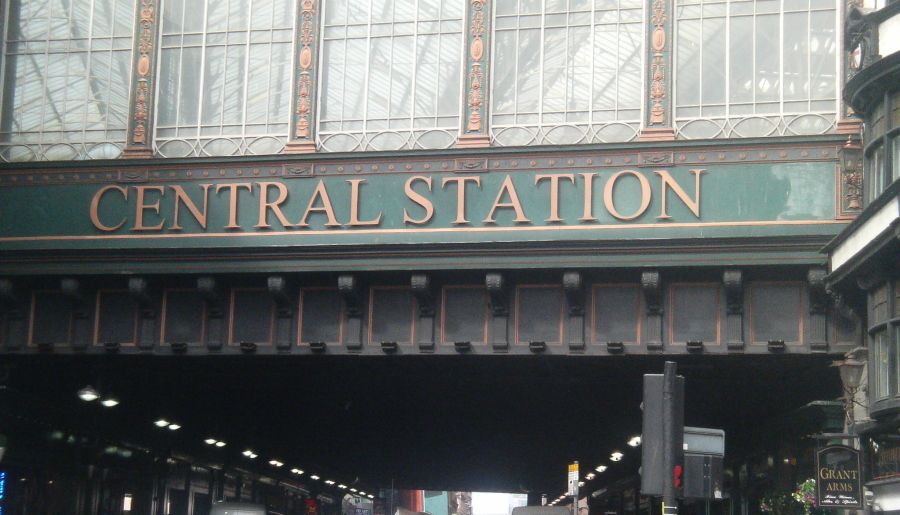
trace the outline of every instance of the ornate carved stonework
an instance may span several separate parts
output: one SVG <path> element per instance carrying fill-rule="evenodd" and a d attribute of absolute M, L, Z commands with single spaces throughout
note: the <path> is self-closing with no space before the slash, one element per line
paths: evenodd
<path fill-rule="evenodd" d="M 666 123 L 665 111 L 663 103 L 666 97 L 666 70 L 664 52 L 667 42 L 667 37 L 665 25 L 666 19 L 666 0 L 654 0 L 652 9 L 651 22 L 653 29 L 651 37 L 651 45 L 653 52 L 650 71 L 651 77 L 651 87 L 650 94 L 653 104 L 651 108 L 649 125 L 661 125 Z"/>
<path fill-rule="evenodd" d="M 152 113 L 153 92 L 152 85 L 154 63 L 156 59 L 156 7 L 155 0 L 141 0 L 138 15 L 136 69 L 137 74 L 134 78 L 134 91 L 132 97 L 132 117 L 130 125 L 130 140 L 125 151 L 126 156 L 144 157 L 151 154 L 151 140 L 150 113 Z"/>
<path fill-rule="evenodd" d="M 315 95 L 314 90 L 316 67 L 316 0 L 300 0 L 300 12 L 298 36 L 298 45 L 295 82 L 295 106 L 290 140 L 287 145 L 286 152 L 311 152 L 315 150 L 314 139 L 314 123 L 313 119 Z"/>
<path fill-rule="evenodd" d="M 488 19 L 486 14 L 490 11 L 489 0 L 470 0 L 467 18 L 469 38 L 467 37 L 466 102 L 464 130 L 460 146 L 487 146 L 489 142 L 485 120 L 487 99 L 486 90 L 487 64 L 484 56 L 488 50 Z"/>
<path fill-rule="evenodd" d="M 863 159 L 861 146 L 855 141 L 852 136 L 849 136 L 847 141 L 840 150 L 842 167 L 841 172 L 841 200 L 840 205 L 841 211 L 845 214 L 856 214 L 862 209 L 863 175 Z"/>

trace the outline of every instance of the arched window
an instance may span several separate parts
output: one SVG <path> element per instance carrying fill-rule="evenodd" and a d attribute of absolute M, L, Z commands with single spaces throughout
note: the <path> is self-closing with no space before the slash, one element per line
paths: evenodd
<path fill-rule="evenodd" d="M 155 146 L 157 154 L 164 157 L 219 155 L 268 154 L 281 152 L 288 132 L 291 87 L 291 67 L 294 2 L 288 0 L 164 0 L 163 4 Z"/>
<path fill-rule="evenodd" d="M 501 145 L 558 144 L 622 141 L 634 140 L 640 127 L 641 114 L 644 2 L 640 0 L 497 0 L 495 7 L 491 101 L 492 107 L 491 127 L 493 143 Z"/>
<path fill-rule="evenodd" d="M 836 122 L 840 86 L 836 0 L 676 0 L 675 83 L 675 113 L 676 135 L 681 138 L 719 138 L 821 134 L 830 131 Z"/>
<path fill-rule="evenodd" d="M 460 0 L 376 0 L 361 2 L 350 0 L 328 0 L 323 3 L 323 30 L 318 141 L 319 150 L 327 151 L 384 150 L 451 147 L 456 142 L 459 132 L 464 2 Z"/>
<path fill-rule="evenodd" d="M 61 160 L 117 157 L 125 147 L 135 5 L 134 0 L 12 0 L 8 5 L 6 35 L 3 42 L 4 62 L 2 73 L 3 89 L 0 119 L 0 159 L 6 161 Z"/>

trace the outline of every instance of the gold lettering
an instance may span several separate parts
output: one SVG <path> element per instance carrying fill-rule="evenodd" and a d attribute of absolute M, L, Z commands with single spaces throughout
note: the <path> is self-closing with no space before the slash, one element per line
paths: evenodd
<path fill-rule="evenodd" d="M 600 174 L 590 173 L 581 173 L 581 175 L 584 180 L 583 209 L 583 214 L 579 221 L 584 222 L 597 221 L 593 214 L 593 179 Z"/>
<path fill-rule="evenodd" d="M 136 186 L 137 195 L 136 200 L 136 209 L 135 224 L 131 231 L 152 231 L 161 230 L 165 221 L 164 217 L 158 225 L 152 226 L 144 226 L 144 210 L 152 210 L 158 215 L 160 211 L 160 201 L 158 198 L 154 204 L 145 204 L 145 192 L 150 191 L 157 191 L 161 197 L 164 193 L 164 186 Z"/>
<path fill-rule="evenodd" d="M 544 221 L 549 222 L 563 222 L 559 215 L 559 179 L 561 178 L 570 180 L 574 184 L 575 181 L 574 174 L 542 174 L 535 177 L 535 185 L 538 185 L 543 179 L 550 179 L 550 210 L 549 217 Z"/>
<path fill-rule="evenodd" d="M 225 226 L 226 229 L 236 229 L 241 228 L 237 221 L 238 215 L 238 208 L 239 190 L 246 187 L 247 191 L 252 191 L 252 187 L 250 183 L 227 183 L 225 184 L 220 184 L 216 186 L 216 194 L 219 194 L 221 190 L 225 189 L 229 190 L 229 220 L 228 225 Z"/>
<path fill-rule="evenodd" d="M 651 199 L 651 194 L 650 185 L 648 181 L 644 176 L 633 170 L 625 170 L 615 173 L 604 186 L 604 203 L 607 210 L 611 215 L 620 220 L 632 220 L 637 218 L 643 214 L 649 206 Z M 633 214 L 626 216 L 619 213 L 615 206 L 613 195 L 616 181 L 624 175 L 630 175 L 635 177 L 639 182 L 641 189 L 641 203 L 639 207 Z"/>
<path fill-rule="evenodd" d="M 101 231 L 110 232 L 114 231 L 122 227 L 125 223 L 127 219 L 123 217 L 122 221 L 114 226 L 108 226 L 103 224 L 99 218 L 99 206 L 105 194 L 109 191 L 114 190 L 120 192 L 126 201 L 128 198 L 128 193 L 126 188 L 115 185 L 110 185 L 102 188 L 95 194 L 91 202 L 89 214 L 94 227 Z"/>
<path fill-rule="evenodd" d="M 432 189 L 432 177 L 414 176 L 407 180 L 405 184 L 405 192 L 407 197 L 425 210 L 425 214 L 423 218 L 417 220 L 410 217 L 404 207 L 403 218 L 404 223 L 415 224 L 424 224 L 431 220 L 434 214 L 434 207 L 432 202 L 424 196 L 413 190 L 412 185 L 413 181 L 423 181 L 427 186 L 430 193 Z"/>
<path fill-rule="evenodd" d="M 667 191 L 670 187 L 676 195 L 688 208 L 693 213 L 695 217 L 700 218 L 701 180 L 701 175 L 706 171 L 703 169 L 694 169 L 689 171 L 694 175 L 695 181 L 695 194 L 694 199 L 691 199 L 678 183 L 674 179 L 667 170 L 662 170 L 653 172 L 661 177 L 661 213 L 656 219 L 668 219 L 672 217 L 667 213 Z"/>
<path fill-rule="evenodd" d="M 175 185 L 169 187 L 175 192 L 173 221 L 169 229 L 172 230 L 181 230 L 184 228 L 179 225 L 179 219 L 180 205 L 182 202 L 200 226 L 205 230 L 207 226 L 208 190 L 211 184 L 200 184 L 203 191 L 203 208 L 202 212 L 184 190 L 182 186 Z"/>
<path fill-rule="evenodd" d="M 379 225 L 384 214 L 380 212 L 374 220 L 362 221 L 359 220 L 360 184 L 366 182 L 364 179 L 354 179 L 346 181 L 351 184 L 351 191 L 350 220 L 348 225 L 351 227 L 360 226 L 366 226 Z"/>
<path fill-rule="evenodd" d="M 447 177 L 442 180 L 442 189 L 449 183 L 454 183 L 457 187 L 457 216 L 453 223 L 454 225 L 467 224 L 470 222 L 466 219 L 466 184 L 469 182 L 473 182 L 476 186 L 481 187 L 480 181 L 480 177 L 476 176 L 467 176 L 463 177 Z"/>
<path fill-rule="evenodd" d="M 497 208 L 510 208 L 514 210 L 516 215 L 513 222 L 520 223 L 531 223 L 530 219 L 526 218 L 513 183 L 510 176 L 508 174 L 504 180 L 490 211 L 483 223 L 496 223 L 493 217 Z M 500 203 L 505 193 L 510 197 L 510 202 L 506 203 Z"/>
<path fill-rule="evenodd" d="M 288 191 L 285 185 L 281 183 L 269 182 L 260 182 L 256 184 L 260 190 L 258 222 L 254 227 L 259 228 L 272 228 L 268 221 L 268 211 L 271 210 L 283 227 L 289 227 L 291 225 L 283 213 L 280 206 L 288 199 Z M 270 202 L 268 199 L 268 188 L 275 187 L 278 191 L 278 198 L 274 201 Z"/>
<path fill-rule="evenodd" d="M 301 219 L 296 225 L 300 227 L 306 227 L 309 225 L 307 221 L 310 214 L 316 212 L 325 214 L 329 221 L 324 225 L 327 227 L 338 227 L 341 225 L 336 219 L 331 200 L 329 196 L 323 180 L 319 180 L 315 190 L 309 201 L 305 211 Z M 314 206 L 317 200 L 321 200 L 322 206 L 318 207 Z"/>

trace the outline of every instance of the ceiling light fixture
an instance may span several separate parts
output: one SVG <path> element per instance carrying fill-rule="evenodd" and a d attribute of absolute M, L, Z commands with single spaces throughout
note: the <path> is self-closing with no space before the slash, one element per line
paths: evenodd
<path fill-rule="evenodd" d="M 355 493 L 359 491 L 358 490 L 354 488 L 350 488 L 350 491 Z"/>
<path fill-rule="evenodd" d="M 105 407 L 110 408 L 114 407 L 120 404 L 120 401 L 116 398 L 112 396 L 107 396 L 101 400 L 101 404 Z"/>
<path fill-rule="evenodd" d="M 86 402 L 91 402 L 99 398 L 99 393 L 92 386 L 88 385 L 77 392 L 78 397 L 82 400 Z"/>
<path fill-rule="evenodd" d="M 338 484 L 338 488 L 341 489 L 347 489 L 347 486 L 343 484 Z"/>
<path fill-rule="evenodd" d="M 227 445 L 225 442 L 221 441 L 216 441 L 214 445 L 219 448 L 223 447 Z"/>
<path fill-rule="evenodd" d="M 334 485 L 335 483 L 335 481 L 331 480 L 326 480 L 325 483 L 329 485 Z"/>
<path fill-rule="evenodd" d="M 217 443 L 217 440 L 216 440 L 212 438 L 207 438 L 204 442 L 209 445 L 213 445 Z"/>
<path fill-rule="evenodd" d="M 175 423 L 171 423 L 168 425 L 168 429 L 172 431 L 176 431 L 180 429 L 181 427 L 181 425 Z"/>
<path fill-rule="evenodd" d="M 364 496 L 367 495 L 366 492 L 362 491 L 359 492 L 359 494 Z"/>
<path fill-rule="evenodd" d="M 251 459 L 255 459 L 258 455 L 256 453 L 249 449 L 242 451 L 242 455 L 246 457 Z"/>
<path fill-rule="evenodd" d="M 615 451 L 610 455 L 610 459 L 615 462 L 621 461 L 624 455 L 620 452 L 619 451 Z"/>
<path fill-rule="evenodd" d="M 314 474 L 309 477 L 314 480 L 318 480 L 321 478 L 317 475 Z"/>
<path fill-rule="evenodd" d="M 163 419 L 159 419 L 154 422 L 156 426 L 161 428 L 164 427 L 168 426 L 170 424 L 167 420 Z"/>
<path fill-rule="evenodd" d="M 294 468 L 290 470 L 292 471 L 291 472 L 297 475 L 301 475 L 305 472 L 302 469 Z"/>
<path fill-rule="evenodd" d="M 269 464 L 276 467 L 281 467 L 285 464 L 277 460 L 274 459 L 269 461 Z"/>
<path fill-rule="evenodd" d="M 606 471 L 608 467 L 605 465 L 600 465 L 595 468 L 596 472 L 601 473 L 605 472 Z"/>
<path fill-rule="evenodd" d="M 585 477 L 587 480 L 591 480 L 595 478 L 597 476 L 592 472 L 588 473 Z"/>
<path fill-rule="evenodd" d="M 641 438 L 640 434 L 635 436 L 631 437 L 627 443 L 630 447 L 637 447 L 641 445 Z"/>

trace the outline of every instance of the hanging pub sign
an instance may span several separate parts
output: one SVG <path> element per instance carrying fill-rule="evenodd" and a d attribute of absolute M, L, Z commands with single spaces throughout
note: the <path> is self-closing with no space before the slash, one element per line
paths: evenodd
<path fill-rule="evenodd" d="M 827 509 L 859 509 L 863 508 L 860 455 L 858 450 L 842 445 L 832 445 L 818 450 L 816 454 L 816 464 L 817 468 L 816 485 L 817 507 Z"/>

